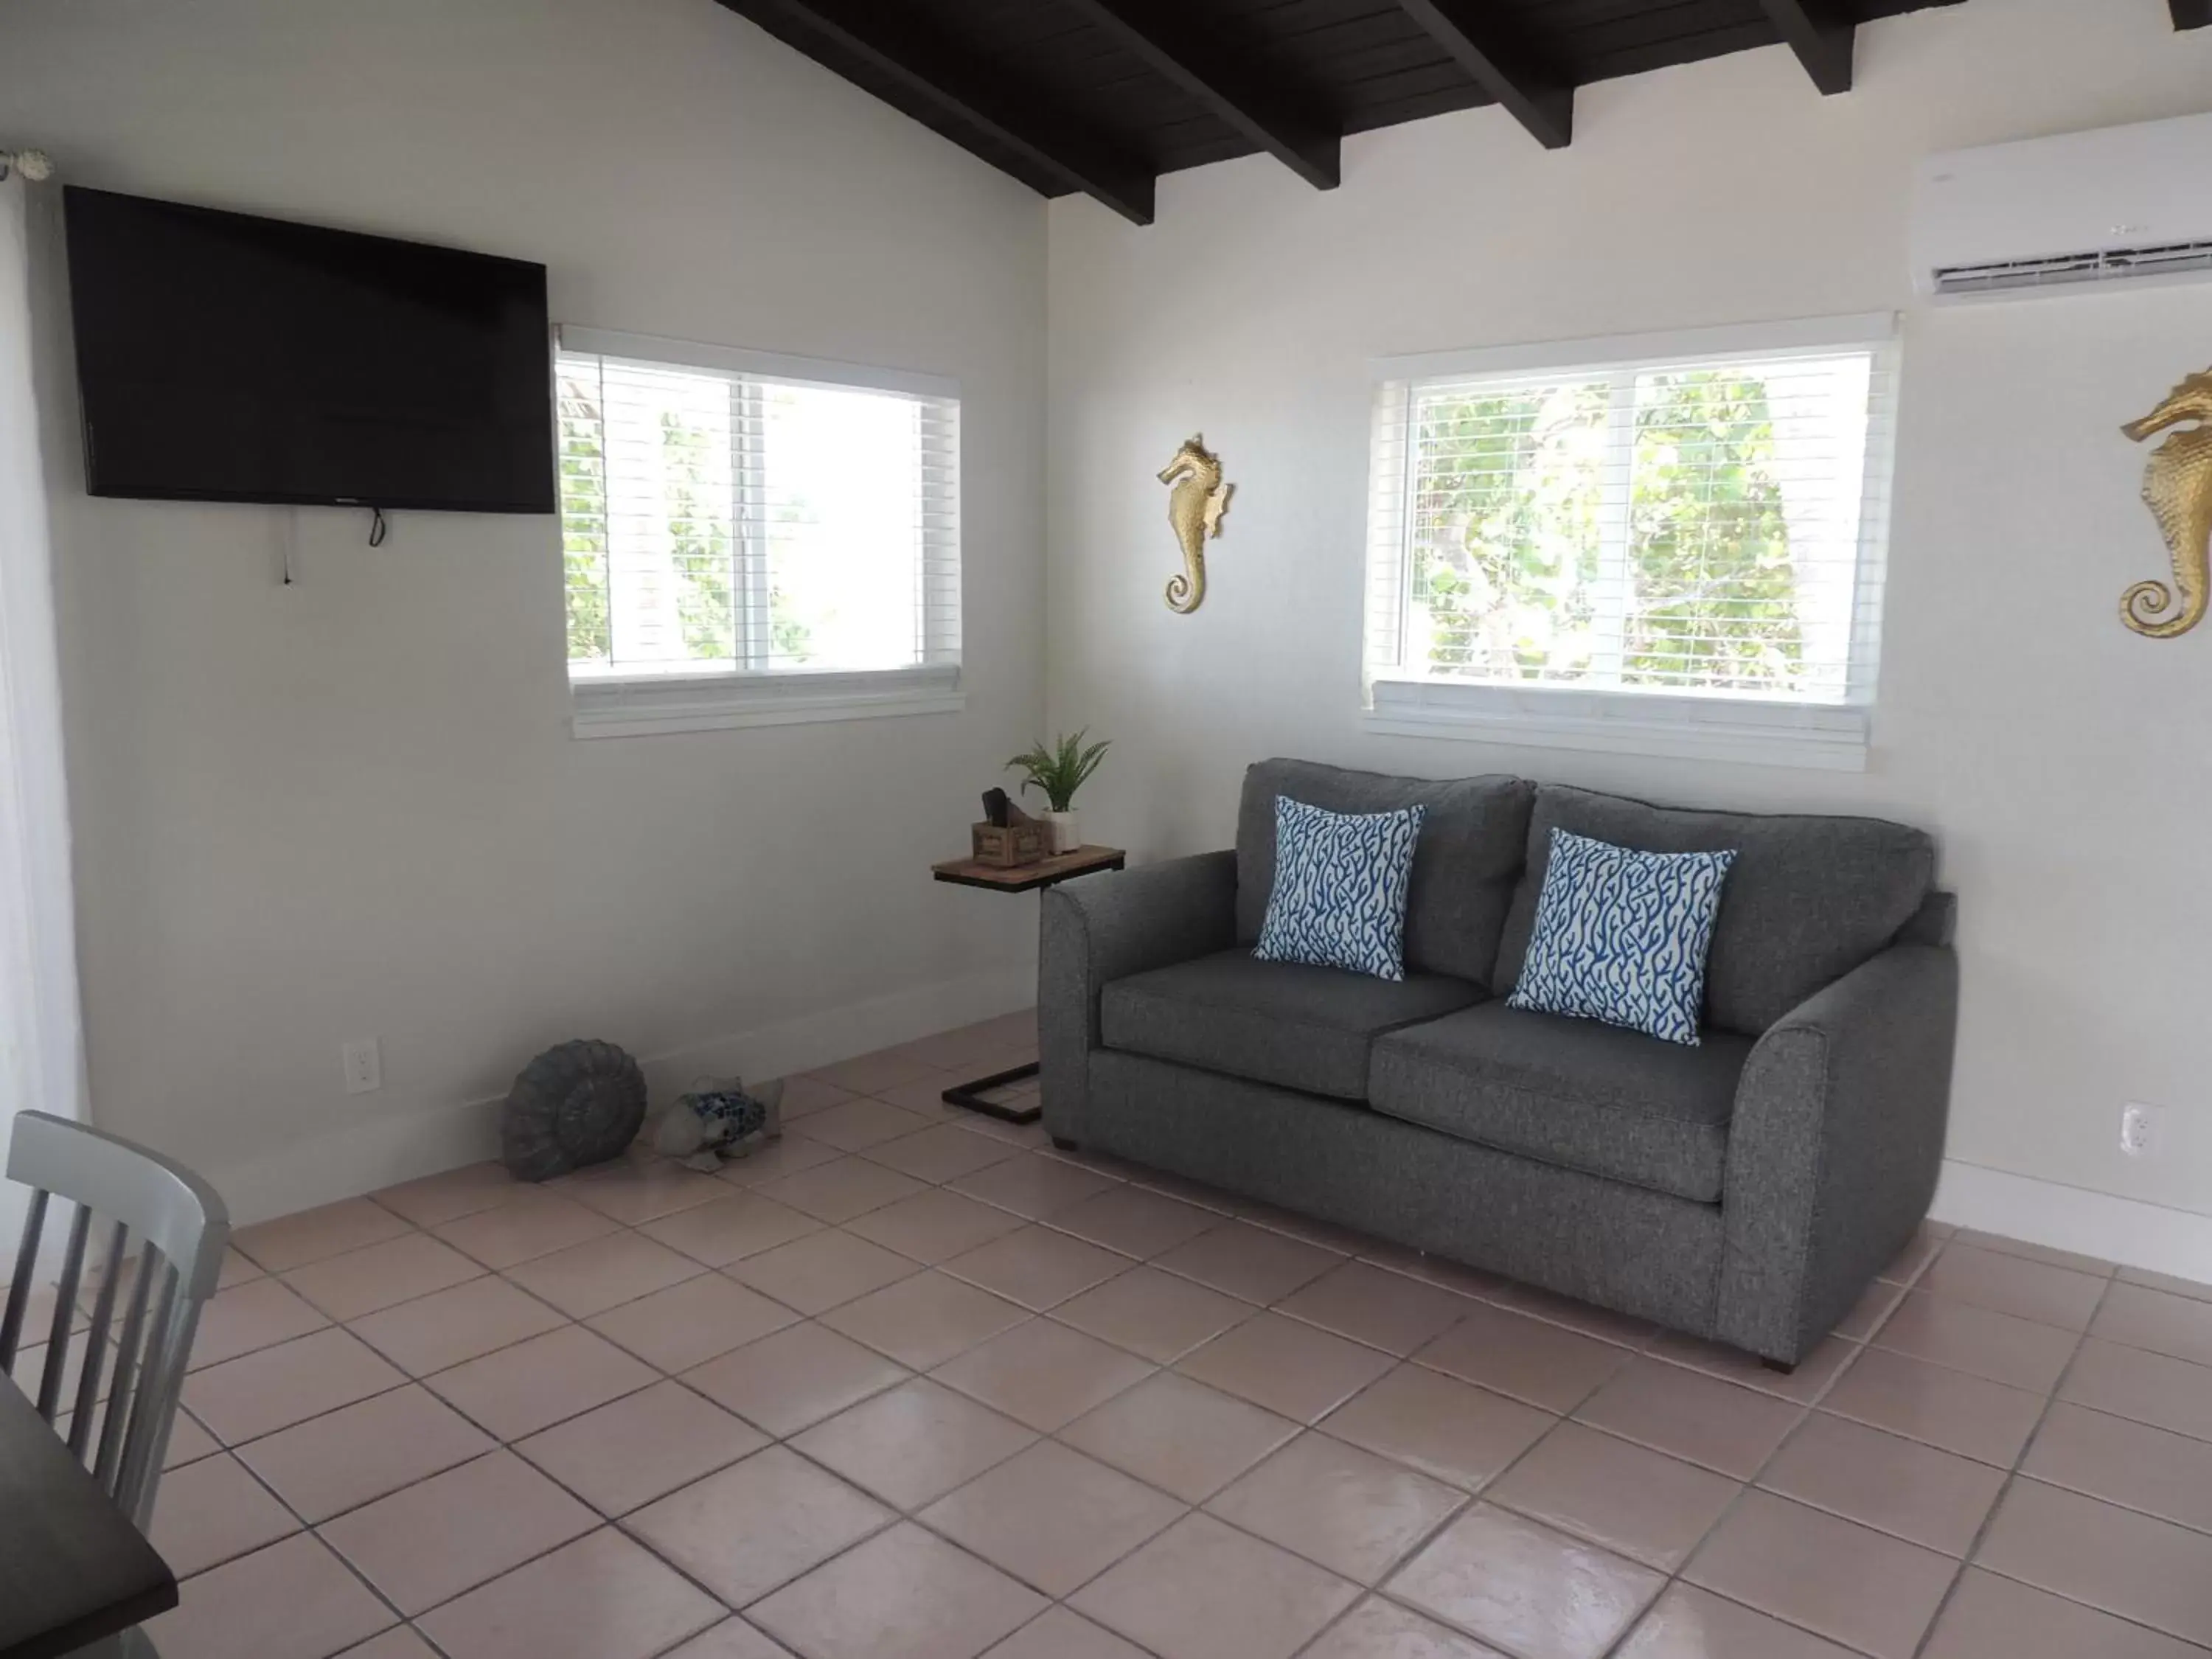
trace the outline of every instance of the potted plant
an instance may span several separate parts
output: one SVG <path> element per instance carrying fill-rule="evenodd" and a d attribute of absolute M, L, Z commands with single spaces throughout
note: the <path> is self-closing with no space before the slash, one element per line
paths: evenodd
<path fill-rule="evenodd" d="M 1110 741 L 1101 740 L 1085 746 L 1087 728 L 1071 736 L 1063 734 L 1053 748 L 1040 741 L 1030 750 L 1009 760 L 1007 768 L 1023 772 L 1022 791 L 1036 787 L 1045 793 L 1049 809 L 1045 817 L 1050 827 L 1051 850 L 1055 854 L 1072 852 L 1083 845 L 1073 805 L 1076 793 L 1097 768 Z"/>

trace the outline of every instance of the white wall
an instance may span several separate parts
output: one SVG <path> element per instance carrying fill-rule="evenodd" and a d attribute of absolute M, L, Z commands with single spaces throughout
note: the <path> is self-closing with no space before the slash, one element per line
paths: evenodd
<path fill-rule="evenodd" d="M 453 1109 L 497 1095 L 536 1048 L 580 1033 L 618 1040 L 678 1082 L 712 1065 L 781 1071 L 1020 1005 L 1034 908 L 932 884 L 926 864 L 961 848 L 977 794 L 1031 736 L 1041 704 L 1044 210 L 1037 198 L 705 0 L 11 0 L 0 27 L 0 130 L 54 152 L 65 179 L 520 255 L 548 264 L 558 319 L 953 374 L 964 386 L 967 712 L 957 715 L 577 743 L 568 736 L 556 543 L 551 520 L 403 514 L 378 552 L 359 514 L 300 514 L 298 586 L 277 586 L 276 510 L 58 499 L 58 574 L 94 1116 L 207 1170 L 249 1218 L 451 1162 L 480 1146 L 484 1114 Z M 383 1042 L 384 1091 L 344 1096 L 337 1045 L 366 1036 Z"/>
<path fill-rule="evenodd" d="M 556 562 L 545 522 L 407 515 L 374 554 L 350 515 L 301 515 L 298 588 L 274 582 L 282 516 L 269 510 L 55 500 L 89 1074 L 95 1119 L 210 1170 L 250 1217 L 433 1167 L 479 1145 L 486 1100 L 538 1046 L 588 1030 L 665 1060 L 658 1074 L 803 1065 L 1018 1000 L 1032 910 L 925 880 L 1047 698 L 1040 546 L 1049 527 L 1050 716 L 1121 740 L 1084 803 L 1090 830 L 1150 856 L 1224 842 L 1243 764 L 1273 751 L 1444 775 L 1498 768 L 1686 801 L 1883 811 L 1932 827 L 1963 903 L 1966 997 L 1952 1150 L 1957 1158 L 2212 1215 L 2212 1097 L 2197 1059 L 2207 1010 L 2212 635 L 2147 643 L 2117 625 L 2118 591 L 2164 562 L 2136 492 L 2142 454 L 2113 431 L 2212 355 L 2212 287 L 1937 312 L 1912 307 L 1903 252 L 1910 166 L 1926 149 L 2212 108 L 2212 32 L 2174 35 L 2162 0 L 1981 0 L 1863 29 L 1856 93 L 1824 100 L 1778 49 L 1584 89 L 1572 149 L 1545 154 L 1496 109 L 1353 138 L 1342 190 L 1317 194 L 1262 157 L 1170 177 L 1146 230 L 1078 198 L 1052 207 L 705 1 L 12 0 L 0 29 L 0 137 L 46 145 L 75 180 L 441 240 L 546 261 L 563 319 L 951 373 L 965 386 L 968 713 L 958 716 L 576 744 L 566 733 Z M 1357 713 L 1367 359 L 1374 355 L 1886 307 L 1907 309 L 1905 408 L 1886 659 L 1872 770 L 1861 777 L 1369 736 Z M 1176 558 L 1153 471 L 1200 426 L 1240 486 L 1203 611 L 1178 619 L 1159 600 Z M 2130 1164 L 2112 1146 L 2126 1098 L 2172 1109 L 2166 1156 Z M 385 1091 L 342 1094 L 337 1043 L 382 1039 Z M 72 444 L 66 375 L 49 375 L 49 447 Z"/>
<path fill-rule="evenodd" d="M 74 937 L 52 570 L 46 501 L 50 468 L 43 450 L 37 399 L 25 181 L 13 169 L 0 183 L 0 1170 L 5 1170 L 17 1112 L 33 1109 L 71 1119 L 82 1116 L 82 1041 Z M 8 1260 L 28 1211 L 27 1190 L 19 1183 L 0 1182 L 0 1261 Z"/>
<path fill-rule="evenodd" d="M 1929 150 L 2212 109 L 2212 31 L 2177 36 L 2163 0 L 1978 0 L 1863 28 L 1855 93 L 1822 100 L 1786 51 L 1762 51 L 1582 90 L 1572 148 L 1544 153 L 1499 110 L 1479 110 L 1350 140 L 1340 190 L 1318 194 L 1262 158 L 1165 179 L 1156 226 L 1138 230 L 1082 200 L 1054 204 L 1050 222 L 1050 720 L 1118 739 L 1085 805 L 1092 832 L 1150 856 L 1227 844 L 1242 767 L 1273 752 L 1440 776 L 1500 769 L 1686 803 L 1876 812 L 1929 826 L 1942 842 L 1942 878 L 1961 894 L 1964 1004 L 1950 1152 L 1955 1159 L 2212 1215 L 2212 1087 L 2203 1060 L 2212 1014 L 2212 628 L 2173 643 L 2139 640 L 2116 620 L 2121 589 L 2166 567 L 2157 531 L 2136 498 L 2144 453 L 2116 431 L 2212 357 L 2212 285 L 1943 311 L 1913 305 L 1905 246 L 1912 163 Z M 1361 729 L 1359 676 L 1368 359 L 1372 356 L 1882 309 L 1906 311 L 1903 409 L 1885 654 L 1871 769 L 1863 776 L 1374 736 Z M 1200 427 L 1238 486 L 1200 612 L 1178 618 L 1160 597 L 1177 560 L 1153 472 Z M 2117 1152 L 2118 1113 L 2129 1098 L 2171 1109 L 2166 1156 L 2133 1164 Z"/>

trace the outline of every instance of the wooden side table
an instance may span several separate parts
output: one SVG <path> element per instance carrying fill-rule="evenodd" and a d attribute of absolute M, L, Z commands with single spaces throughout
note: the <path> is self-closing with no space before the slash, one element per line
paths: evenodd
<path fill-rule="evenodd" d="M 1024 893 L 1040 890 L 1077 877 L 1126 867 L 1125 849 L 1085 845 L 1071 853 L 1057 854 L 1036 863 L 1008 868 L 983 865 L 969 859 L 933 864 L 933 879 L 949 884 L 1007 893 Z M 945 1089 L 941 1097 L 948 1103 L 1019 1125 L 1033 1122 L 1041 1115 L 1041 1105 L 1009 1106 L 984 1097 L 991 1091 L 1037 1074 L 1039 1064 L 1033 1062 Z"/>

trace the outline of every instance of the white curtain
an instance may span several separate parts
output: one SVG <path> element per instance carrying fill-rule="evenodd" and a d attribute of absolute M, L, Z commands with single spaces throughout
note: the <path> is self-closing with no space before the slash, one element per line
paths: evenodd
<path fill-rule="evenodd" d="M 4 1149 L 17 1110 L 35 1108 L 68 1116 L 81 1116 L 82 1057 L 48 510 L 34 390 L 27 190 L 37 188 L 14 176 L 0 184 L 0 1149 Z M 0 1180 L 0 1279 L 12 1264 L 24 1214 L 21 1190 Z"/>

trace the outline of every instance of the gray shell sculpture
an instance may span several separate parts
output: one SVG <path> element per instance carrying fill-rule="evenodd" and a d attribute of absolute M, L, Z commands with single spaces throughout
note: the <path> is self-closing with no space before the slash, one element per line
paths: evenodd
<path fill-rule="evenodd" d="M 637 1136 L 647 1109 L 647 1088 L 640 1065 L 618 1046 L 599 1040 L 577 1040 L 555 1046 L 538 1055 L 518 1075 L 505 1102 L 502 1115 L 502 1155 L 507 1170 L 519 1180 L 541 1182 L 583 1166 L 619 1156 Z"/>

